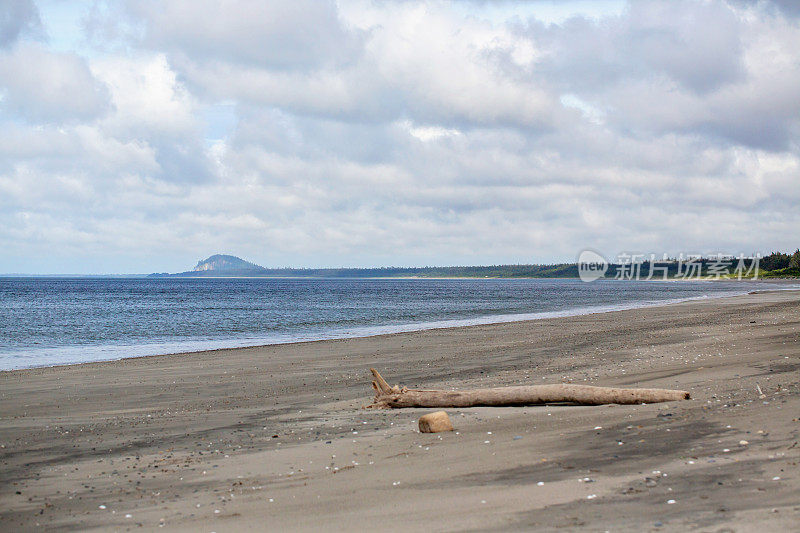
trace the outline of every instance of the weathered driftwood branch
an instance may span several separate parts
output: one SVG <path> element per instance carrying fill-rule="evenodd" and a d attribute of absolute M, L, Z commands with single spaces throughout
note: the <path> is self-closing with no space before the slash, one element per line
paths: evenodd
<path fill-rule="evenodd" d="M 520 386 L 480 389 L 461 391 L 401 389 L 397 386 L 390 386 L 375 369 L 371 369 L 374 379 L 372 385 L 376 393 L 373 403 L 369 407 L 374 408 L 443 407 L 508 406 L 520 406 L 559 403 L 565 403 L 585 405 L 655 403 L 690 399 L 690 394 L 686 391 L 662 389 L 636 389 L 603 387 L 567 384 Z"/>

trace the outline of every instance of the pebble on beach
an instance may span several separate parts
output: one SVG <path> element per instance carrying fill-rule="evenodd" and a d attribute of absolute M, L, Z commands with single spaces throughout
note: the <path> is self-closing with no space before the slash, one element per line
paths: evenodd
<path fill-rule="evenodd" d="M 423 433 L 433 433 L 449 431 L 453 431 L 454 429 L 449 417 L 445 411 L 439 411 L 423 415 L 419 420 L 419 430 Z"/>

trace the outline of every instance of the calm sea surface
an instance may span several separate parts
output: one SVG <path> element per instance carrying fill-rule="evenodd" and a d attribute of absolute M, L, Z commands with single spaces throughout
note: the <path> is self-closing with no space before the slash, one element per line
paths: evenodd
<path fill-rule="evenodd" d="M 453 326 L 573 315 L 599 311 L 647 306 L 663 302 L 741 294 L 763 286 L 756 282 L 664 282 L 549 280 L 399 280 L 353 279 L 78 279 L 0 278 L 0 370 L 114 359 L 208 349 L 359 336 Z"/>

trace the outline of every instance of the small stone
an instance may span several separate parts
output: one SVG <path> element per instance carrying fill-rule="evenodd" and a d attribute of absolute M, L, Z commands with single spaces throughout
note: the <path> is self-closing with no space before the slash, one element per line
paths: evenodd
<path fill-rule="evenodd" d="M 419 420 L 419 430 L 423 433 L 433 433 L 449 431 L 453 431 L 454 429 L 449 417 L 445 411 L 439 411 L 423 415 Z"/>
<path fill-rule="evenodd" d="M 740 440 L 739 442 L 739 446 L 748 446 L 749 442 L 746 440 Z"/>

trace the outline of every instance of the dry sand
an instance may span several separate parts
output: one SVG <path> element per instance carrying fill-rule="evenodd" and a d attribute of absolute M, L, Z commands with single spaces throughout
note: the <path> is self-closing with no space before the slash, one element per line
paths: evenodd
<path fill-rule="evenodd" d="M 219 351 L 0 373 L 0 530 L 65 529 L 231 531 L 254 530 L 374 530 L 448 531 L 459 530 L 722 531 L 797 530 L 800 519 L 800 379 L 800 293 L 786 291 L 568 318 L 438 330 L 355 339 Z M 563 382 L 688 389 L 693 401 L 635 406 L 492 408 L 449 409 L 456 433 L 419 434 L 415 421 L 425 410 L 363 411 L 371 396 L 368 369 L 375 365 L 390 382 L 417 387 L 464 387 Z"/>

